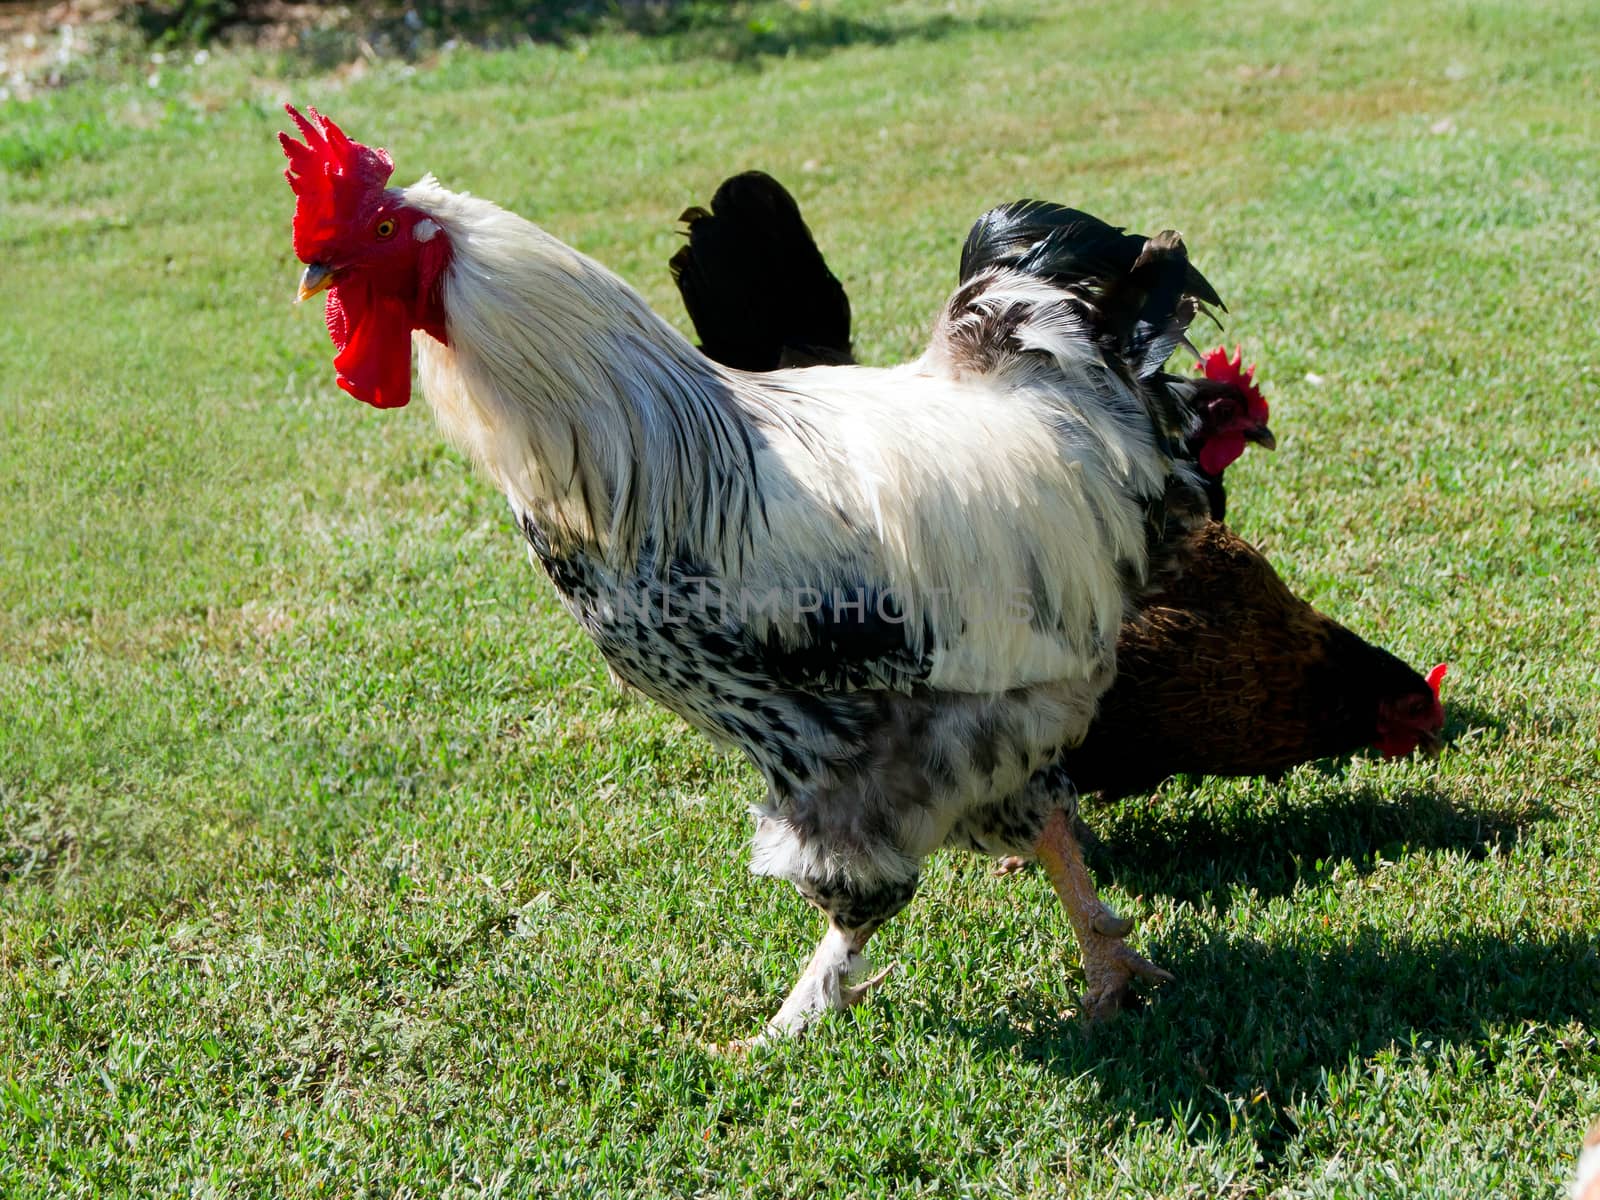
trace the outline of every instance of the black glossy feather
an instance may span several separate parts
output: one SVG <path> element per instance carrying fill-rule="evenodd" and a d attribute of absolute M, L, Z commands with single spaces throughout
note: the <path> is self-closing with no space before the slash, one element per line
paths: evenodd
<path fill-rule="evenodd" d="M 1205 436 L 1204 407 L 1219 389 L 1231 387 L 1167 375 L 1160 370 L 1175 350 L 1186 344 L 1187 329 L 1196 315 L 1209 307 L 1227 311 L 1215 289 L 1190 262 L 1182 238 L 1170 229 L 1150 238 L 1129 233 L 1080 210 L 1035 200 L 1020 200 L 991 209 L 975 222 L 962 249 L 961 280 L 998 266 L 1022 272 L 1076 292 L 1086 299 L 1101 346 L 1151 389 L 1168 415 L 1166 433 L 1188 459 L 1195 460 Z M 1227 508 L 1223 478 L 1199 471 L 1212 516 L 1221 521 Z"/>
<path fill-rule="evenodd" d="M 679 218 L 687 224 L 688 242 L 671 258 L 669 266 L 706 355 L 725 365 L 752 371 L 851 361 L 850 308 L 844 288 L 829 269 L 792 197 L 775 179 L 759 171 L 748 171 L 725 180 L 715 193 L 709 210 L 692 206 Z"/>
<path fill-rule="evenodd" d="M 995 266 L 1012 267 L 1065 286 L 1083 283 L 1101 283 L 1133 272 L 1150 239 L 1126 232 L 1081 210 L 1037 200 L 1023 199 L 993 208 L 981 216 L 969 232 L 961 254 L 960 280 L 965 281 L 977 272 Z M 1203 303 L 1226 312 L 1226 307 L 1210 284 L 1184 257 L 1183 290 Z"/>
<path fill-rule="evenodd" d="M 683 214 L 690 240 L 670 261 L 672 272 L 706 354 L 722 363 L 748 370 L 852 362 L 849 303 L 843 288 L 827 266 L 791 195 L 772 177 L 753 171 L 731 177 L 718 188 L 710 211 L 694 206 Z M 1199 454 L 1192 417 L 1220 385 L 1160 373 L 1202 303 L 1227 311 L 1216 291 L 1189 261 L 1181 238 L 1170 230 L 1147 240 L 1075 208 L 1034 200 L 1018 200 L 989 210 L 971 228 L 961 254 L 961 281 L 994 267 L 1008 268 L 1081 290 L 1092 301 L 1103 340 L 1133 375 L 1165 391 L 1181 411 L 1167 432 L 1191 461 Z M 1223 479 L 1200 473 L 1212 517 L 1221 521 L 1227 508 Z M 980 341 L 997 344 L 991 329 Z"/>
<path fill-rule="evenodd" d="M 992 266 L 1011 267 L 1065 284 L 1127 271 L 1145 241 L 1082 211 L 1042 201 L 1023 199 L 993 208 L 980 217 L 969 232 L 961 254 L 960 279 L 964 281 Z"/>

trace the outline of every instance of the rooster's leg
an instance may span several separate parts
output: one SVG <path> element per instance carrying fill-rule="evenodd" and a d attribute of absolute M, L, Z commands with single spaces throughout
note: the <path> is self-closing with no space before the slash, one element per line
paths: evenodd
<path fill-rule="evenodd" d="M 778 1012 L 749 1046 L 760 1046 L 782 1038 L 800 1035 L 820 1014 L 832 1009 L 845 1009 L 857 1003 L 891 972 L 892 966 L 854 985 L 845 981 L 852 975 L 860 972 L 867 964 L 862 952 L 877 924 L 860 929 L 845 929 L 830 919 L 828 929 L 812 958 Z"/>
<path fill-rule="evenodd" d="M 1048 875 L 1069 916 L 1080 947 L 1086 980 L 1082 1009 L 1085 1017 L 1091 1021 L 1112 1015 L 1124 1004 L 1131 981 L 1136 977 L 1154 981 L 1170 981 L 1174 977 L 1131 950 L 1124 941 L 1134 922 L 1116 914 L 1100 900 L 1085 863 L 1081 846 L 1073 830 L 1068 811 L 1059 808 L 1050 815 L 1034 848 L 1036 858 Z"/>

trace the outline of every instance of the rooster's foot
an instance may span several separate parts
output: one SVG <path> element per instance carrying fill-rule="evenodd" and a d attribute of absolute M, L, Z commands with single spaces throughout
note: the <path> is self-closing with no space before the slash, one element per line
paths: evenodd
<path fill-rule="evenodd" d="M 1094 1023 L 1111 1018 L 1128 1005 L 1131 995 L 1131 983 L 1135 978 L 1153 982 L 1172 982 L 1175 977 L 1131 949 L 1121 935 L 1109 936 L 1096 930 L 1081 946 L 1086 983 L 1080 1011 L 1085 1022 Z M 1132 921 L 1123 921 L 1131 929 Z"/>
<path fill-rule="evenodd" d="M 729 1046 L 741 1052 L 767 1046 L 780 1039 L 800 1036 L 822 1014 L 830 1010 L 841 1010 L 856 1005 L 894 970 L 892 964 L 859 983 L 846 982 L 865 968 L 867 962 L 861 952 L 869 934 L 847 931 L 831 924 L 814 956 L 777 1013 L 756 1037 Z"/>
<path fill-rule="evenodd" d="M 1113 1015 L 1125 1005 L 1133 979 L 1155 982 L 1170 981 L 1175 977 L 1134 952 L 1125 942 L 1135 922 L 1114 912 L 1099 897 L 1085 865 L 1081 845 L 1065 810 L 1058 810 L 1047 821 L 1034 850 L 1063 903 L 1079 943 L 1087 983 L 1081 1013 L 1091 1023 Z"/>
<path fill-rule="evenodd" d="M 1025 871 L 1030 865 L 1030 860 L 1020 856 L 1005 856 L 997 861 L 992 873 L 996 877 L 1004 877 Z"/>

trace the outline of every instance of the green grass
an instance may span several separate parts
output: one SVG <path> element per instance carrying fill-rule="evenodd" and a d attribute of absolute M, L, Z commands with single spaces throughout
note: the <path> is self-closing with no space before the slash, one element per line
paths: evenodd
<path fill-rule="evenodd" d="M 1600 17 L 1591 3 L 1111 5 L 951 4 L 753 9 L 752 42 L 623 36 L 323 75 L 251 53 L 218 53 L 204 66 L 99 78 L 37 102 L 0 104 L 0 365 L 0 1195 L 385 1196 L 805 1195 L 1556 1196 L 1600 1095 L 1600 667 L 1600 415 L 1593 232 L 1600 220 Z M 1298 592 L 1420 667 L 1448 657 L 1452 746 L 1439 761 L 1321 763 L 1276 783 L 1212 781 L 1089 811 L 1109 897 L 1142 917 L 1137 944 L 1180 977 L 1114 1028 L 1086 1032 L 1071 1017 L 1079 973 L 1068 928 L 1043 879 L 994 880 L 979 860 L 940 854 L 917 901 L 874 944 L 900 970 L 870 1004 L 767 1057 L 731 1062 L 704 1047 L 756 1029 L 812 947 L 818 924 L 790 889 L 745 874 L 752 773 L 649 704 L 620 693 L 525 556 L 500 499 L 441 444 L 424 407 L 378 414 L 336 392 L 317 306 L 294 309 L 289 197 L 273 138 L 285 98 L 314 103 L 417 174 L 503 201 L 620 270 L 683 325 L 665 268 L 676 214 L 732 170 L 759 165 L 791 184 L 854 303 L 863 358 L 889 362 L 917 351 L 977 211 L 1019 194 L 1061 199 L 1147 231 L 1179 225 L 1270 388 L 1280 447 L 1231 471 L 1234 525 L 1267 548 Z"/>

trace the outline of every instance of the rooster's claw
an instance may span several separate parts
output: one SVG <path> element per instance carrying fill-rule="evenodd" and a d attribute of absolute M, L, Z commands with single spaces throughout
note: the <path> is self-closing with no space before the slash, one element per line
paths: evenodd
<path fill-rule="evenodd" d="M 892 963 L 859 984 L 841 986 L 840 991 L 841 998 L 845 1007 L 850 1007 L 859 1003 L 871 989 L 877 986 L 895 970 L 896 964 Z"/>
<path fill-rule="evenodd" d="M 1131 980 L 1138 978 L 1154 983 L 1174 982 L 1175 976 L 1136 953 L 1123 942 L 1117 940 L 1095 947 L 1095 953 L 1085 955 L 1086 987 L 1081 1006 L 1081 1015 L 1085 1022 L 1093 1024 L 1113 1017 L 1129 1003 Z"/>

